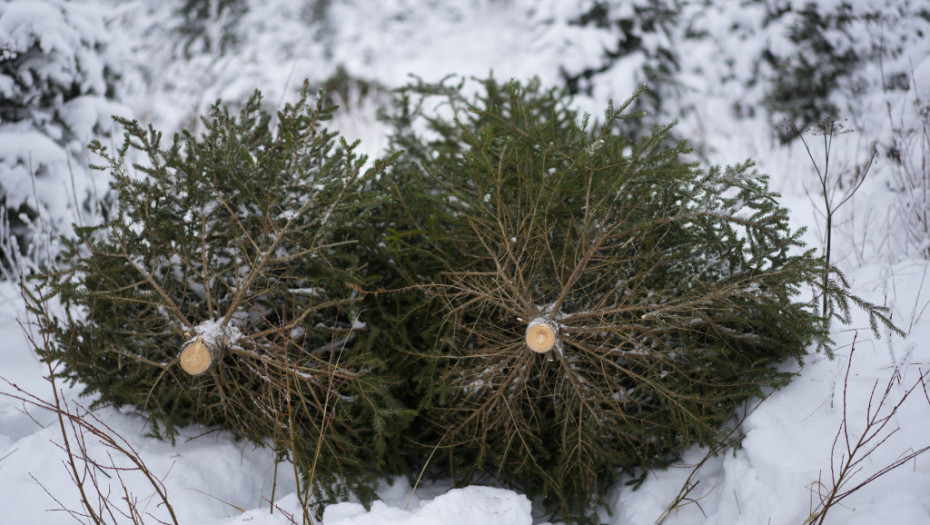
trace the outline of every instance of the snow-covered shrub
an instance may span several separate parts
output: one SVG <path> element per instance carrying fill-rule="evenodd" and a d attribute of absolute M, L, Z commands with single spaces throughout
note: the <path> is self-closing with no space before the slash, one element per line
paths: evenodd
<path fill-rule="evenodd" d="M 238 36 L 235 30 L 240 19 L 247 10 L 247 3 L 243 0 L 185 0 L 179 8 L 178 13 L 183 20 L 178 28 L 182 40 L 183 54 L 188 57 L 196 53 L 213 53 L 221 56 L 229 47 L 238 43 Z"/>
<path fill-rule="evenodd" d="M 922 99 L 915 82 L 914 96 L 905 98 L 902 111 L 897 120 L 892 122 L 893 134 L 891 143 L 888 148 L 888 155 L 892 161 L 890 189 L 897 194 L 895 200 L 895 213 L 893 218 L 892 227 L 895 232 L 903 236 L 903 246 L 906 254 L 913 253 L 930 260 L 930 101 Z M 923 67 L 925 72 L 930 70 L 930 62 Z"/>
<path fill-rule="evenodd" d="M 849 82 L 845 80 L 855 74 L 859 62 L 863 59 L 862 52 L 853 45 L 856 41 L 851 31 L 854 18 L 849 5 L 840 5 L 834 10 L 819 8 L 815 3 L 809 3 L 795 13 L 788 5 L 773 13 L 773 17 L 792 16 L 788 37 L 793 46 L 788 53 L 768 52 L 762 55 L 770 64 L 773 71 L 767 96 L 767 104 L 773 112 L 784 117 L 793 128 L 800 129 L 807 125 L 838 114 L 839 110 L 831 97 L 832 92 L 842 86 L 848 87 Z M 791 131 L 782 133 L 782 139 L 788 141 L 796 137 Z"/>
<path fill-rule="evenodd" d="M 788 215 L 749 162 L 734 167 L 701 169 L 681 159 L 688 150 L 682 142 L 667 149 L 669 127 L 659 127 L 640 142 L 617 131 L 633 98 L 618 108 L 608 107 L 602 125 L 590 126 L 569 108 L 567 99 L 534 83 L 502 86 L 488 79 L 479 98 L 468 101 L 450 84 L 410 87 L 395 119 L 393 146 L 406 152 L 379 182 L 380 190 L 393 196 L 375 223 L 387 231 L 382 258 L 369 256 L 369 270 L 387 280 L 384 286 L 399 292 L 374 296 L 381 331 L 363 334 L 414 380 L 405 399 L 418 403 L 420 420 L 412 426 L 413 442 L 424 443 L 422 466 L 465 483 L 499 480 L 546 500 L 549 510 L 565 521 L 580 520 L 618 479 L 670 461 L 692 443 L 715 444 L 724 434 L 721 427 L 739 403 L 789 379 L 770 365 L 828 343 L 826 324 L 809 295 L 810 286 L 819 289 L 826 267 L 789 227 Z M 843 307 L 849 298 L 844 289 L 828 280 L 825 292 Z"/>
<path fill-rule="evenodd" d="M 114 100 L 121 53 L 106 24 L 104 8 L 97 5 L 59 0 L 14 0 L 0 3 L 0 208 L 5 238 L 0 249 L 0 264 L 9 271 L 23 253 L 39 259 L 48 254 L 31 252 L 37 229 L 44 229 L 51 238 L 72 222 L 83 222 L 96 206 L 95 188 L 88 169 L 86 144 L 92 139 L 107 136 L 112 114 L 126 112 Z"/>
<path fill-rule="evenodd" d="M 100 169 L 110 171 L 116 203 L 106 224 L 78 229 L 64 254 L 68 267 L 46 274 L 48 289 L 60 299 L 66 315 L 44 327 L 53 333 L 53 357 L 62 361 L 65 376 L 97 396 L 95 404 L 134 405 L 150 417 L 154 434 L 172 437 L 178 426 L 194 423 L 219 426 L 261 443 L 268 442 L 297 465 L 317 496 L 354 494 L 370 497 L 369 473 L 395 458 L 386 443 L 395 436 L 403 412 L 386 393 L 387 374 L 379 373 L 379 363 L 355 348 L 356 333 L 365 327 L 359 320 L 359 263 L 353 252 L 355 224 L 364 223 L 374 197 L 361 191 L 363 181 L 384 169 L 380 162 L 363 172 L 366 158 L 323 126 L 332 111 L 303 98 L 278 113 L 275 126 L 256 92 L 237 117 L 217 105 L 203 121 L 206 131 L 198 137 L 184 131 L 164 146 L 161 133 L 122 118 L 126 139 L 115 152 L 95 142 L 91 149 L 105 160 Z M 132 164 L 135 152 L 145 158 Z"/>
<path fill-rule="evenodd" d="M 582 3 L 576 16 L 570 24 L 584 28 L 596 27 L 615 36 L 615 42 L 602 50 L 599 64 L 578 69 L 569 64 L 563 67 L 562 74 L 570 94 L 591 93 L 594 85 L 600 80 L 597 75 L 608 71 L 619 61 L 627 62 L 638 83 L 650 86 L 649 90 L 635 101 L 635 109 L 647 109 L 654 114 L 660 112 L 670 99 L 676 96 L 675 86 L 679 65 L 679 54 L 675 49 L 673 38 L 677 31 L 683 0 L 609 0 Z"/>
<path fill-rule="evenodd" d="M 765 104 L 771 110 L 776 121 L 788 121 L 781 128 L 781 139 L 787 142 L 797 137 L 793 130 L 837 115 L 857 117 L 861 111 L 860 103 L 868 93 L 879 89 L 886 92 L 908 91 L 912 62 L 923 57 L 907 56 L 904 50 L 915 49 L 914 42 L 924 40 L 930 27 L 930 13 L 922 2 L 892 1 L 859 3 L 838 1 L 824 2 L 811 2 L 804 0 L 766 0 L 767 15 L 764 25 L 785 25 L 787 38 L 778 45 L 767 45 L 760 58 L 769 66 Z"/>

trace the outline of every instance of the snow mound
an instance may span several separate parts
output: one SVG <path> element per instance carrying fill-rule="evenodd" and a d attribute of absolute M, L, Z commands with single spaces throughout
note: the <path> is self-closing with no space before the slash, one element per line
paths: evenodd
<path fill-rule="evenodd" d="M 479 486 L 470 486 L 459 489 L 454 489 L 426 503 L 420 508 L 410 511 L 390 506 L 378 500 L 373 504 L 371 510 L 366 512 L 363 506 L 357 503 L 345 502 L 329 506 L 324 510 L 323 521 L 324 525 L 382 525 L 388 523 L 399 525 L 531 525 L 531 502 L 524 495 L 498 488 Z"/>

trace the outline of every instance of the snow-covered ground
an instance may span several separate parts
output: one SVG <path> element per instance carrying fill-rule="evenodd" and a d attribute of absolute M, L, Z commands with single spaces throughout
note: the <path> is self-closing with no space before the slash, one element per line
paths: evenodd
<path fill-rule="evenodd" d="M 320 84 L 341 65 L 354 76 L 396 88 L 413 74 L 435 81 L 449 74 L 522 78 L 538 76 L 547 84 L 559 85 L 564 75 L 593 69 L 590 93 L 578 96 L 577 105 L 597 116 L 610 98 L 623 101 L 644 78 L 641 69 L 663 45 L 679 52 L 676 97 L 665 102 L 656 121 L 680 118 L 678 132 L 696 143 L 708 161 L 726 164 L 752 157 L 782 195 L 796 225 L 809 227 L 806 240 L 819 249 L 824 228 L 817 176 L 802 144 L 780 145 L 763 105 L 770 72 L 759 57 L 763 48 L 790 55 L 786 20 L 766 21 L 762 2 L 686 2 L 680 17 L 688 23 L 667 34 L 643 34 L 643 50 L 608 64 L 603 55 L 617 40 L 611 28 L 570 23 L 595 2 L 475 0 L 466 1 L 254 0 L 235 25 L 240 42 L 222 53 L 193 51 L 185 58 L 173 32 L 178 2 L 81 0 L 82 16 L 106 20 L 108 46 L 120 46 L 122 64 L 119 107 L 167 132 L 196 124 L 195 116 L 219 98 L 236 102 L 259 88 L 270 106 L 293 98 L 304 77 Z M 743 447 L 707 458 L 707 449 L 692 448 L 674 468 L 651 472 L 637 489 L 622 483 L 612 491 L 603 520 L 614 525 L 654 523 L 664 516 L 667 524 L 803 523 L 831 489 L 855 449 L 842 491 L 853 489 L 889 465 L 904 463 L 838 502 L 824 523 L 930 524 L 930 454 L 903 460 L 930 445 L 930 399 L 920 380 L 930 367 L 930 262 L 904 233 L 908 211 L 930 203 L 895 192 L 896 164 L 881 153 L 861 189 L 837 214 L 833 259 L 848 276 L 853 293 L 892 308 L 894 321 L 910 335 L 874 338 L 864 317 L 854 310 L 850 325 L 834 324 L 835 358 L 811 353 L 802 365 L 785 363 L 798 376 L 787 386 L 751 407 L 742 424 Z M 276 469 L 271 452 L 199 426 L 183 429 L 174 446 L 147 436 L 144 417 L 129 410 L 100 409 L 95 416 L 130 445 L 163 485 L 179 523 L 274 525 L 301 521 L 295 481 L 284 464 Z M 0 462 L 0 523 L 71 524 L 76 519 L 60 509 L 80 509 L 78 493 L 68 471 L 57 419 L 53 414 L 21 402 L 22 391 L 51 399 L 47 368 L 37 358 L 20 323 L 29 323 L 16 284 L 0 281 L 0 378 Z M 930 101 L 930 36 L 919 18 L 894 15 L 919 12 L 914 2 L 850 1 L 856 12 L 880 11 L 884 20 L 854 28 L 856 46 L 869 49 L 886 42 L 901 49 L 858 67 L 854 91 L 840 89 L 830 95 L 854 132 L 836 137 L 831 154 L 836 176 L 865 163 L 873 140 L 883 149 L 928 115 L 917 112 L 916 100 Z M 528 524 L 542 520 L 523 494 L 496 487 L 451 488 L 441 483 L 412 488 L 406 480 L 386 480 L 370 511 L 353 501 L 331 505 L 322 513 L 325 525 L 398 524 Z M 335 125 L 374 155 L 384 144 L 384 127 L 375 120 L 378 97 L 360 98 L 351 89 Z M 126 472 L 122 480 L 97 475 L 101 487 L 117 502 L 125 484 L 149 523 L 167 519 L 167 510 L 139 472 Z M 125 461 L 88 436 L 87 449 L 102 463 Z M 73 410 L 92 401 L 78 396 L 80 386 L 59 385 Z M 917 133 L 908 161 L 929 177 Z M 895 70 L 907 75 L 911 89 L 888 89 L 885 81 Z M 0 3 L 0 44 L 11 31 Z M 649 1 L 607 2 L 618 12 Z M 820 137 L 810 137 L 814 160 L 821 159 Z M 869 430 L 880 432 L 856 451 L 855 446 Z M 821 10 L 838 9 L 839 1 L 821 1 Z M 805 2 L 782 1 L 798 10 Z M 54 149 L 41 139 L 34 147 Z M 839 47 L 844 35 L 830 34 Z M 685 40 L 685 33 L 706 36 Z"/>

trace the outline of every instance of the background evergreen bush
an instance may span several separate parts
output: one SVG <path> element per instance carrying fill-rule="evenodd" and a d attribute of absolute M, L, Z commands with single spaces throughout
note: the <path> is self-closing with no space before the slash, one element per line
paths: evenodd
<path fill-rule="evenodd" d="M 599 75 L 607 73 L 616 64 L 626 59 L 636 60 L 642 64 L 636 70 L 636 82 L 650 87 L 634 100 L 632 109 L 646 111 L 652 114 L 662 114 L 683 87 L 677 77 L 680 72 L 679 54 L 672 44 L 672 37 L 682 23 L 681 16 L 683 4 L 682 0 L 600 0 L 578 8 L 580 14 L 569 23 L 581 27 L 596 27 L 614 36 L 615 42 L 603 50 L 599 65 L 577 69 L 569 66 L 562 69 L 562 76 L 567 92 L 573 95 L 593 93 Z M 637 120 L 629 120 L 619 124 L 627 134 L 638 139 L 648 134 L 649 128 Z"/>
<path fill-rule="evenodd" d="M 248 11 L 248 4 L 242 0 L 185 0 L 178 8 L 178 14 L 183 18 L 177 29 L 180 35 L 183 49 L 183 55 L 188 58 L 197 53 L 214 53 L 222 56 L 229 48 L 238 44 L 240 37 L 236 30 L 241 17 Z"/>
<path fill-rule="evenodd" d="M 793 20 L 787 37 L 794 47 L 791 54 L 779 55 L 766 51 L 762 57 L 772 66 L 771 82 L 766 98 L 766 104 L 773 113 L 786 119 L 788 125 L 779 131 L 780 139 L 785 143 L 797 138 L 791 129 L 799 129 L 838 115 L 840 110 L 834 103 L 832 93 L 841 87 L 852 88 L 855 84 L 849 79 L 863 58 L 851 43 L 856 39 L 849 31 L 854 19 L 852 8 L 843 4 L 835 11 L 822 14 L 815 4 L 811 3 L 800 11 L 792 12 L 790 7 L 783 7 L 772 12 L 770 17 L 792 16 Z"/>
<path fill-rule="evenodd" d="M 92 222 L 99 216 L 103 187 L 95 188 L 88 167 L 87 142 L 110 135 L 111 115 L 122 113 L 124 108 L 115 102 L 124 59 L 120 41 L 107 30 L 105 18 L 99 11 L 61 0 L 15 0 L 0 3 L 0 278 L 18 277 L 19 272 L 55 256 L 55 238 L 75 223 Z"/>

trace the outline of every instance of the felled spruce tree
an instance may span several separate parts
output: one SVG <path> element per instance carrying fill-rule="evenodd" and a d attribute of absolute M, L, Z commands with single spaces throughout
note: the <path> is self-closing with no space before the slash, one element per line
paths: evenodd
<path fill-rule="evenodd" d="M 268 440 L 299 467 L 317 497 L 331 497 L 353 492 L 364 498 L 371 496 L 371 473 L 395 456 L 387 453 L 405 414 L 387 393 L 388 378 L 377 361 L 355 350 L 355 333 L 364 328 L 358 321 L 359 262 L 353 252 L 353 229 L 364 220 L 374 199 L 362 190 L 362 182 L 384 169 L 382 161 L 363 172 L 366 159 L 353 153 L 353 147 L 322 126 L 332 113 L 319 100 L 315 106 L 303 99 L 279 112 L 274 126 L 257 92 L 236 117 L 217 105 L 203 121 L 206 130 L 200 137 L 184 132 L 163 148 L 161 133 L 124 119 L 125 141 L 113 154 L 98 143 L 91 148 L 106 161 L 117 203 L 108 222 L 99 227 L 78 229 L 66 253 L 67 269 L 46 275 L 51 293 L 59 295 L 67 316 L 46 326 L 54 334 L 55 358 L 62 362 L 65 376 L 99 395 L 96 404 L 135 405 L 151 417 L 154 432 L 172 437 L 178 426 L 194 422 L 225 428 L 261 443 Z"/>
<path fill-rule="evenodd" d="M 789 379 L 771 364 L 803 355 L 811 343 L 826 344 L 828 334 L 808 291 L 827 270 L 790 228 L 787 213 L 748 162 L 732 167 L 703 169 L 682 159 L 686 145 L 666 147 L 668 126 L 657 128 L 638 144 L 616 131 L 632 98 L 618 108 L 608 107 L 602 124 L 592 126 L 578 116 L 556 92 L 541 90 L 537 83 L 500 85 L 488 79 L 474 101 L 449 84 L 411 86 L 395 119 L 394 146 L 406 153 L 378 184 L 393 197 L 377 219 L 389 233 L 385 242 L 389 257 L 376 264 L 396 293 L 375 296 L 392 330 L 377 337 L 404 370 L 417 370 L 408 399 L 419 399 L 419 422 L 412 425 L 425 469 L 463 483 L 500 481 L 544 498 L 551 513 L 567 521 L 585 520 L 620 474 L 670 463 L 688 445 L 716 443 L 723 435 L 721 427 L 739 403 Z M 845 308 L 849 296 L 831 281 L 826 292 Z"/>

